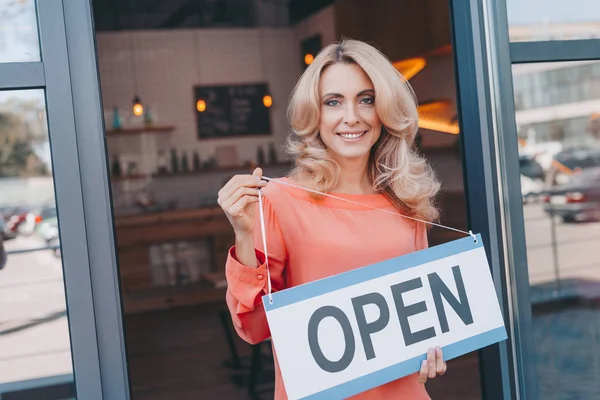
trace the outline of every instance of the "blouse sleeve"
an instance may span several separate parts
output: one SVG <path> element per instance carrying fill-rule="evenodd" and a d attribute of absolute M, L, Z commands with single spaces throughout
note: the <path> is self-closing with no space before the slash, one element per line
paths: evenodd
<path fill-rule="evenodd" d="M 226 276 L 228 284 L 226 299 L 235 329 L 243 340 L 253 344 L 261 342 L 270 337 L 270 333 L 261 297 L 267 293 L 267 276 L 266 257 L 263 251 L 263 244 L 260 226 L 259 212 L 257 208 L 255 215 L 255 226 L 254 239 L 256 256 L 259 264 L 258 268 L 245 266 L 236 259 L 235 246 L 230 249 L 226 264 Z M 266 197 L 263 197 L 263 206 L 268 256 L 268 263 L 273 291 L 282 290 L 284 286 L 283 271 L 287 257 L 287 253 L 279 225 L 272 206 Z"/>

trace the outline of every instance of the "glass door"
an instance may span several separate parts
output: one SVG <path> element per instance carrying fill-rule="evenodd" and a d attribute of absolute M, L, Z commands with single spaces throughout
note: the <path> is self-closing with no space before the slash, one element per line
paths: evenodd
<path fill-rule="evenodd" d="M 497 374 L 487 369 L 484 398 L 560 399 L 569 398 L 595 398 L 599 397 L 597 343 L 598 258 L 595 254 L 598 218 L 597 203 L 599 158 L 598 151 L 599 40 L 598 4 L 591 1 L 544 1 L 489 0 L 482 2 L 454 2 L 454 33 L 459 52 L 458 71 L 462 111 L 461 115 L 466 133 L 463 139 L 470 196 L 469 212 L 472 224 L 488 228 L 492 267 L 502 300 L 510 340 L 489 357 L 499 359 Z"/>
<path fill-rule="evenodd" d="M 120 298 L 109 291 L 116 283 L 92 279 L 96 251 L 103 252 L 103 268 L 116 269 L 110 258 L 111 246 L 109 240 L 91 242 L 102 223 L 94 225 L 84 185 L 89 166 L 80 147 L 93 132 L 77 123 L 79 110 L 73 102 L 82 100 L 83 86 L 74 83 L 75 75 L 68 56 L 77 57 L 78 62 L 94 63 L 93 41 L 85 46 L 77 46 L 73 39 L 85 40 L 85 31 L 76 24 L 91 24 L 90 8 L 85 3 L 56 0 L 24 1 L 0 0 L 0 398 L 4 400 L 29 399 L 123 399 L 128 397 L 124 359 L 102 350 L 104 341 L 109 340 L 116 353 L 120 352 L 120 327 L 108 333 L 112 325 L 105 323 L 107 317 L 117 320 L 119 307 L 113 307 L 109 316 L 97 303 L 118 304 Z M 104 370 L 121 375 L 121 386 L 116 385 L 111 373 Z M 92 85 L 97 82 L 93 77 L 87 81 Z"/>
<path fill-rule="evenodd" d="M 507 121 L 505 136 L 510 136 L 513 145 L 502 150 L 507 153 L 507 179 L 521 184 L 508 187 L 513 217 L 512 225 L 519 225 L 517 232 L 524 231 L 524 239 L 518 234 L 514 247 L 519 249 L 512 267 L 517 286 L 529 286 L 529 298 L 519 306 L 529 310 L 525 314 L 530 320 L 521 325 L 534 340 L 523 349 L 521 364 L 530 370 L 531 380 L 540 399 L 583 398 L 596 398 L 600 396 L 598 344 L 597 339 L 600 332 L 598 305 L 600 266 L 596 252 L 600 217 L 599 197 L 600 189 L 600 124 L 600 58 L 599 54 L 600 6 L 593 1 L 575 0 L 567 3 L 558 1 L 532 1 L 527 4 L 512 0 L 506 0 L 506 23 L 510 43 L 510 60 L 501 64 L 505 76 L 512 79 L 505 87 Z"/>

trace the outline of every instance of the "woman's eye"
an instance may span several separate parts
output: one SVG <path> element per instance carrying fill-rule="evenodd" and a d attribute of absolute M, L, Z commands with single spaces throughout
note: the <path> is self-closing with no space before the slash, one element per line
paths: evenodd
<path fill-rule="evenodd" d="M 363 98 L 361 101 L 362 104 L 374 104 L 375 99 L 371 97 L 365 97 L 367 98 Z"/>
<path fill-rule="evenodd" d="M 331 106 L 337 106 L 341 103 L 337 100 L 334 99 L 330 100 L 329 100 L 325 102 L 326 105 Z"/>

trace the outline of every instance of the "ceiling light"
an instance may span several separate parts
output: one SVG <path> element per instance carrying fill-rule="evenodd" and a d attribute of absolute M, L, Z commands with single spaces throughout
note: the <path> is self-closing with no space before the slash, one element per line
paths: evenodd
<path fill-rule="evenodd" d="M 427 63 L 425 58 L 419 57 L 393 62 L 393 67 L 397 70 L 404 76 L 406 80 L 409 80 L 419 73 L 420 71 L 424 69 Z"/>

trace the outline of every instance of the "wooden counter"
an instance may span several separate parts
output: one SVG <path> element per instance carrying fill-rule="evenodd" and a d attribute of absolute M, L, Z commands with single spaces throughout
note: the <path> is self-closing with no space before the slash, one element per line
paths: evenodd
<path fill-rule="evenodd" d="M 116 217 L 115 222 L 119 266 L 123 301 L 125 313 L 130 313 L 201 304 L 207 302 L 224 301 L 225 292 L 224 277 L 224 268 L 228 250 L 234 242 L 234 235 L 228 220 L 219 207 L 208 207 L 199 209 L 179 210 Z M 185 284 L 158 284 L 153 276 L 152 265 L 157 260 L 151 260 L 151 248 L 167 243 L 175 243 L 180 242 L 193 243 L 198 240 L 208 246 L 209 260 L 202 268 L 201 278 Z"/>

